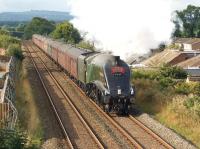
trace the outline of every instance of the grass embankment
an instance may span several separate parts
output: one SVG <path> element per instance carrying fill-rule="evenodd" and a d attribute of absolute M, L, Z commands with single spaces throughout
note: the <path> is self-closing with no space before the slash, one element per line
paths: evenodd
<path fill-rule="evenodd" d="M 19 122 L 18 122 L 20 129 L 21 129 L 27 132 L 29 140 L 31 141 L 30 143 L 35 145 L 39 147 L 41 145 L 43 136 L 43 131 L 41 123 L 40 118 L 36 104 L 34 99 L 35 97 L 33 96 L 37 94 L 34 89 L 35 88 L 32 88 L 29 80 L 27 76 L 28 76 L 27 68 L 26 70 L 23 62 L 19 61 L 18 60 L 17 67 L 17 73 L 16 92 L 16 104 L 18 112 L 18 118 Z"/>
<path fill-rule="evenodd" d="M 136 86 L 137 92 L 136 96 L 137 100 L 137 104 L 143 111 L 152 115 L 159 121 L 168 127 L 174 130 L 193 143 L 199 147 L 200 147 L 200 104 L 200 100 L 199 96 L 200 92 L 200 83 L 190 83 L 188 84 L 183 81 L 185 80 L 177 80 L 178 76 L 181 78 L 184 78 L 184 73 L 181 71 L 176 71 L 177 68 L 174 69 L 170 68 L 161 68 L 160 70 L 152 71 L 143 71 L 145 70 L 134 71 L 135 73 L 133 80 L 134 85 Z M 177 73 L 181 72 L 181 76 Z"/>

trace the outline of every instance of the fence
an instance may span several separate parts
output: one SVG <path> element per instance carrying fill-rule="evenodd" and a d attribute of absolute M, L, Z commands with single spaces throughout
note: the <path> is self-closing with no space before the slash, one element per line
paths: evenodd
<path fill-rule="evenodd" d="M 6 76 L 4 84 L 4 86 L 1 92 L 0 107 L 0 127 L 2 128 L 13 129 L 15 126 L 17 119 L 17 111 L 14 105 L 13 104 L 15 97 L 15 75 L 16 59 L 13 57 L 12 56 L 6 68 Z"/>

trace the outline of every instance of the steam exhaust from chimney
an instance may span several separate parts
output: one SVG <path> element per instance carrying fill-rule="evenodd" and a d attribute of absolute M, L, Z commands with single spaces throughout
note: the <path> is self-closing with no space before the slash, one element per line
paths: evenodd
<path fill-rule="evenodd" d="M 86 38 L 90 40 L 95 41 L 95 46 L 102 49 L 106 51 L 112 51 L 114 55 L 120 55 L 122 59 L 125 59 L 134 53 L 147 53 L 151 49 L 155 48 L 163 41 L 169 41 L 174 25 L 171 21 L 171 16 L 173 11 L 171 7 L 175 0 L 71 0 L 70 5 L 71 10 L 71 14 L 75 16 L 75 19 L 71 21 L 78 29 L 82 31 L 87 33 Z"/>

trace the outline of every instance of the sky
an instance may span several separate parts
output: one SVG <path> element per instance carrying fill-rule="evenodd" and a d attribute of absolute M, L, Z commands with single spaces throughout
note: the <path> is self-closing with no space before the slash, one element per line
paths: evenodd
<path fill-rule="evenodd" d="M 68 5 L 69 1 L 77 1 L 75 0 L 0 0 L 0 12 L 9 11 L 16 11 L 33 10 L 53 10 L 68 11 L 69 9 Z M 200 0 L 172 0 L 174 1 L 172 4 L 172 9 L 181 9 L 185 7 L 189 4 L 200 5 Z M 136 2 L 140 0 L 136 0 L 135 0 Z"/>
<path fill-rule="evenodd" d="M 0 12 L 11 11 L 17 11 L 34 10 L 49 10 L 64 11 L 68 11 L 68 0 L 0 0 Z"/>
<path fill-rule="evenodd" d="M 75 19 L 71 21 L 77 29 L 78 28 L 81 32 L 87 33 L 86 39 L 94 42 L 97 47 L 105 51 L 112 51 L 114 55 L 120 55 L 124 59 L 134 53 L 147 53 L 150 49 L 155 48 L 162 42 L 170 42 L 171 34 L 174 28 L 174 24 L 171 22 L 172 14 L 173 10 L 180 10 L 185 8 L 189 4 L 200 6 L 200 0 L 0 0 L 0 12 L 11 11 L 39 10 L 51 10 L 68 11 L 75 16 Z"/>

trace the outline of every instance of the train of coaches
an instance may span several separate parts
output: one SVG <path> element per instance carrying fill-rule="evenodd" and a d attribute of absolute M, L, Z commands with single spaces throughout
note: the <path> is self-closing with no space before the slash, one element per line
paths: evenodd
<path fill-rule="evenodd" d="M 113 56 L 113 55 L 100 52 L 96 52 L 85 49 L 77 48 L 71 45 L 58 41 L 54 40 L 50 38 L 35 34 L 32 38 L 33 43 L 39 47 L 45 53 L 70 76 L 73 81 L 74 81 L 83 89 L 87 96 L 88 96 L 102 107 L 107 113 L 113 112 L 119 114 L 128 114 L 134 103 L 135 98 L 135 91 L 130 82 L 131 74 L 129 66 L 122 60 L 121 60 L 119 56 Z"/>

